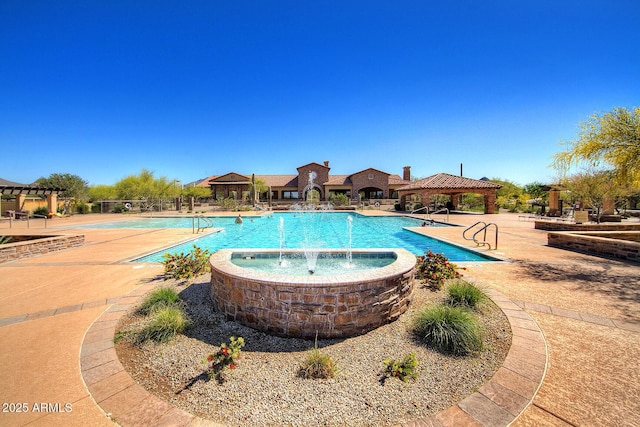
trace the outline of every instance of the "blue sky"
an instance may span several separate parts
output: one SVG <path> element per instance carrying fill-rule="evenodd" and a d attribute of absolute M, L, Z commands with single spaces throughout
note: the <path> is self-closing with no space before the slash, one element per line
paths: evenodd
<path fill-rule="evenodd" d="M 93 184 L 111 184 L 146 167 L 157 175 L 186 182 L 232 171 L 249 174 L 294 174 L 298 165 L 329 160 L 332 174 L 347 174 L 371 167 L 399 175 L 407 164 L 416 178 L 443 172 L 458 174 L 462 162 L 465 177 L 496 177 L 522 184 L 553 181 L 552 155 L 562 149 L 561 143 L 576 138 L 579 123 L 595 113 L 640 105 L 640 3 L 636 0 L 568 1 L 316 1 L 282 0 L 260 1 L 0 0 L 0 177 L 25 184 L 52 173 L 73 173 Z"/>

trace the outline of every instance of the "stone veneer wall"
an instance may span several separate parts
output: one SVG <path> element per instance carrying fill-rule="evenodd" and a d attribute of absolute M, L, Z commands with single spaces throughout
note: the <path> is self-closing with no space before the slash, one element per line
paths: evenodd
<path fill-rule="evenodd" d="M 594 232 L 584 233 L 554 232 L 548 233 L 548 242 L 549 246 L 573 250 L 585 253 L 610 257 L 640 263 L 640 231 L 630 231 L 626 232 Z"/>
<path fill-rule="evenodd" d="M 285 283 L 268 278 L 267 272 L 263 274 L 266 279 L 242 277 L 236 274 L 231 275 L 221 261 L 219 251 L 211 257 L 211 298 L 215 306 L 229 319 L 259 330 L 282 336 L 312 338 L 316 336 L 324 338 L 343 338 L 362 334 L 395 320 L 407 310 L 413 294 L 415 256 L 411 255 L 413 264 L 407 269 L 375 278 L 373 273 L 358 273 L 359 280 L 340 281 L 341 276 L 318 276 L 302 277 L 299 283 L 290 283 L 300 278 L 290 275 Z M 393 264 L 380 269 L 394 269 Z M 232 266 L 236 273 L 238 267 Z"/>
<path fill-rule="evenodd" d="M 599 224 L 595 223 L 577 224 L 570 223 L 559 221 L 535 221 L 535 229 L 551 231 L 640 231 L 640 223 L 603 223 Z"/>
<path fill-rule="evenodd" d="M 29 236 L 38 238 L 28 240 L 24 240 L 0 245 L 0 263 L 2 263 L 32 257 L 83 245 L 85 239 L 84 235 L 64 235 L 60 236 Z M 19 240 L 25 236 L 11 236 Z"/>

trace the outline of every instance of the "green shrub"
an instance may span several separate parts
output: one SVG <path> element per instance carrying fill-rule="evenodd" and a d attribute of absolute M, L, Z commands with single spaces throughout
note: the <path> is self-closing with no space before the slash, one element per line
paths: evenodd
<path fill-rule="evenodd" d="M 149 324 L 142 332 L 142 340 L 151 340 L 161 342 L 168 342 L 176 335 L 183 332 L 190 323 L 182 308 L 174 305 L 160 308 L 155 311 L 151 314 L 152 318 Z"/>
<path fill-rule="evenodd" d="M 44 206 L 42 206 L 33 210 L 32 214 L 34 215 L 47 216 L 49 212 L 48 208 Z"/>
<path fill-rule="evenodd" d="M 125 210 L 125 208 L 123 204 L 116 204 L 113 209 L 113 213 L 123 213 Z"/>
<path fill-rule="evenodd" d="M 306 358 L 299 370 L 299 376 L 308 379 L 326 379 L 333 378 L 337 372 L 337 366 L 334 360 L 328 355 L 322 352 L 316 347 L 315 347 Z"/>
<path fill-rule="evenodd" d="M 418 362 L 414 353 L 410 353 L 401 360 L 390 359 L 384 360 L 385 369 L 384 373 L 388 376 L 396 377 L 405 382 L 407 382 L 409 378 L 413 379 L 417 378 L 417 370 Z"/>
<path fill-rule="evenodd" d="M 90 206 L 85 203 L 80 203 L 76 205 L 75 208 L 76 213 L 81 214 L 88 214 L 90 211 Z"/>
<path fill-rule="evenodd" d="M 101 213 L 101 205 L 97 203 L 95 203 L 91 205 L 91 212 L 94 213 Z"/>
<path fill-rule="evenodd" d="M 431 251 L 427 251 L 424 256 L 417 257 L 416 272 L 416 278 L 424 281 L 429 285 L 436 287 L 440 289 L 447 280 L 462 277 L 462 274 L 458 272 L 458 267 L 456 264 L 452 263 L 442 254 L 436 254 Z"/>
<path fill-rule="evenodd" d="M 333 193 L 331 197 L 331 202 L 332 202 L 334 206 L 348 206 L 350 203 L 349 197 L 346 194 L 342 193 Z"/>
<path fill-rule="evenodd" d="M 165 280 L 171 279 L 186 280 L 190 279 L 209 270 L 209 259 L 211 254 L 209 250 L 204 250 L 194 245 L 192 250 L 188 254 L 183 253 L 175 254 L 166 253 L 163 255 L 164 275 Z"/>
<path fill-rule="evenodd" d="M 219 201 L 218 203 L 221 208 L 226 211 L 233 211 L 238 209 L 239 205 L 238 201 L 232 198 L 227 198 Z"/>
<path fill-rule="evenodd" d="M 448 297 L 447 301 L 449 305 L 463 306 L 473 308 L 477 306 L 481 302 L 487 298 L 486 294 L 479 288 L 463 280 L 456 280 L 447 286 L 447 291 Z"/>
<path fill-rule="evenodd" d="M 440 352 L 458 355 L 466 355 L 476 353 L 482 349 L 482 330 L 477 318 L 463 308 L 444 305 L 440 305 L 427 308 L 418 313 L 413 322 L 412 331 L 415 336 Z"/>
<path fill-rule="evenodd" d="M 180 298 L 175 289 L 170 287 L 159 287 L 153 291 L 145 298 L 138 311 L 143 314 L 148 314 L 160 308 L 178 305 Z"/>

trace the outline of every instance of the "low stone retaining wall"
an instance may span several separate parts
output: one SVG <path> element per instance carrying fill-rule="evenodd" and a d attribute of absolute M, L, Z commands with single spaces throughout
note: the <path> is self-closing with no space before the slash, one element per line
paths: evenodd
<path fill-rule="evenodd" d="M 592 232 L 584 233 L 554 232 L 548 233 L 548 242 L 549 246 L 573 250 L 590 254 L 615 258 L 640 263 L 640 231 L 630 231 L 626 232 Z"/>
<path fill-rule="evenodd" d="M 547 221 L 541 220 L 539 221 L 535 221 L 535 229 L 551 231 L 628 231 L 640 231 L 640 223 L 608 223 L 604 224 L 590 223 L 577 224 L 559 221 Z"/>
<path fill-rule="evenodd" d="M 395 252 L 398 258 L 390 265 L 365 272 L 323 276 L 292 276 L 266 273 L 239 267 L 230 262 L 231 253 L 248 251 L 244 249 L 219 250 L 210 258 L 211 270 L 211 298 L 216 308 L 230 319 L 259 330 L 282 336 L 312 338 L 316 336 L 324 338 L 343 338 L 362 334 L 395 320 L 406 311 L 413 295 L 416 257 L 405 249 L 379 249 L 386 252 Z"/>
<path fill-rule="evenodd" d="M 0 245 L 0 263 L 23 259 L 84 245 L 85 235 L 36 236 L 17 236 L 12 236 L 13 242 Z"/>

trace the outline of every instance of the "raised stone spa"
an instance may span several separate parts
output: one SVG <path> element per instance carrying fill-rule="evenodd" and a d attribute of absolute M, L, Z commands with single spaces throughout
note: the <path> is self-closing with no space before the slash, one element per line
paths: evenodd
<path fill-rule="evenodd" d="M 396 319 L 406 311 L 412 298 L 416 259 L 415 255 L 404 249 L 317 250 L 317 266 L 306 274 L 287 274 L 286 259 L 297 256 L 304 257 L 304 250 L 229 249 L 216 251 L 211 257 L 211 298 L 215 306 L 230 319 L 255 329 L 282 336 L 308 338 L 343 338 L 363 334 Z M 341 263 L 347 259 L 353 263 L 372 258 L 383 258 L 382 267 L 373 266 L 354 272 L 346 266 L 341 273 L 323 275 L 321 269 L 324 258 Z M 276 272 L 250 268 L 251 260 L 258 260 L 270 257 L 276 263 L 283 263 L 284 267 Z M 243 260 L 243 266 L 236 265 L 235 260 Z"/>

